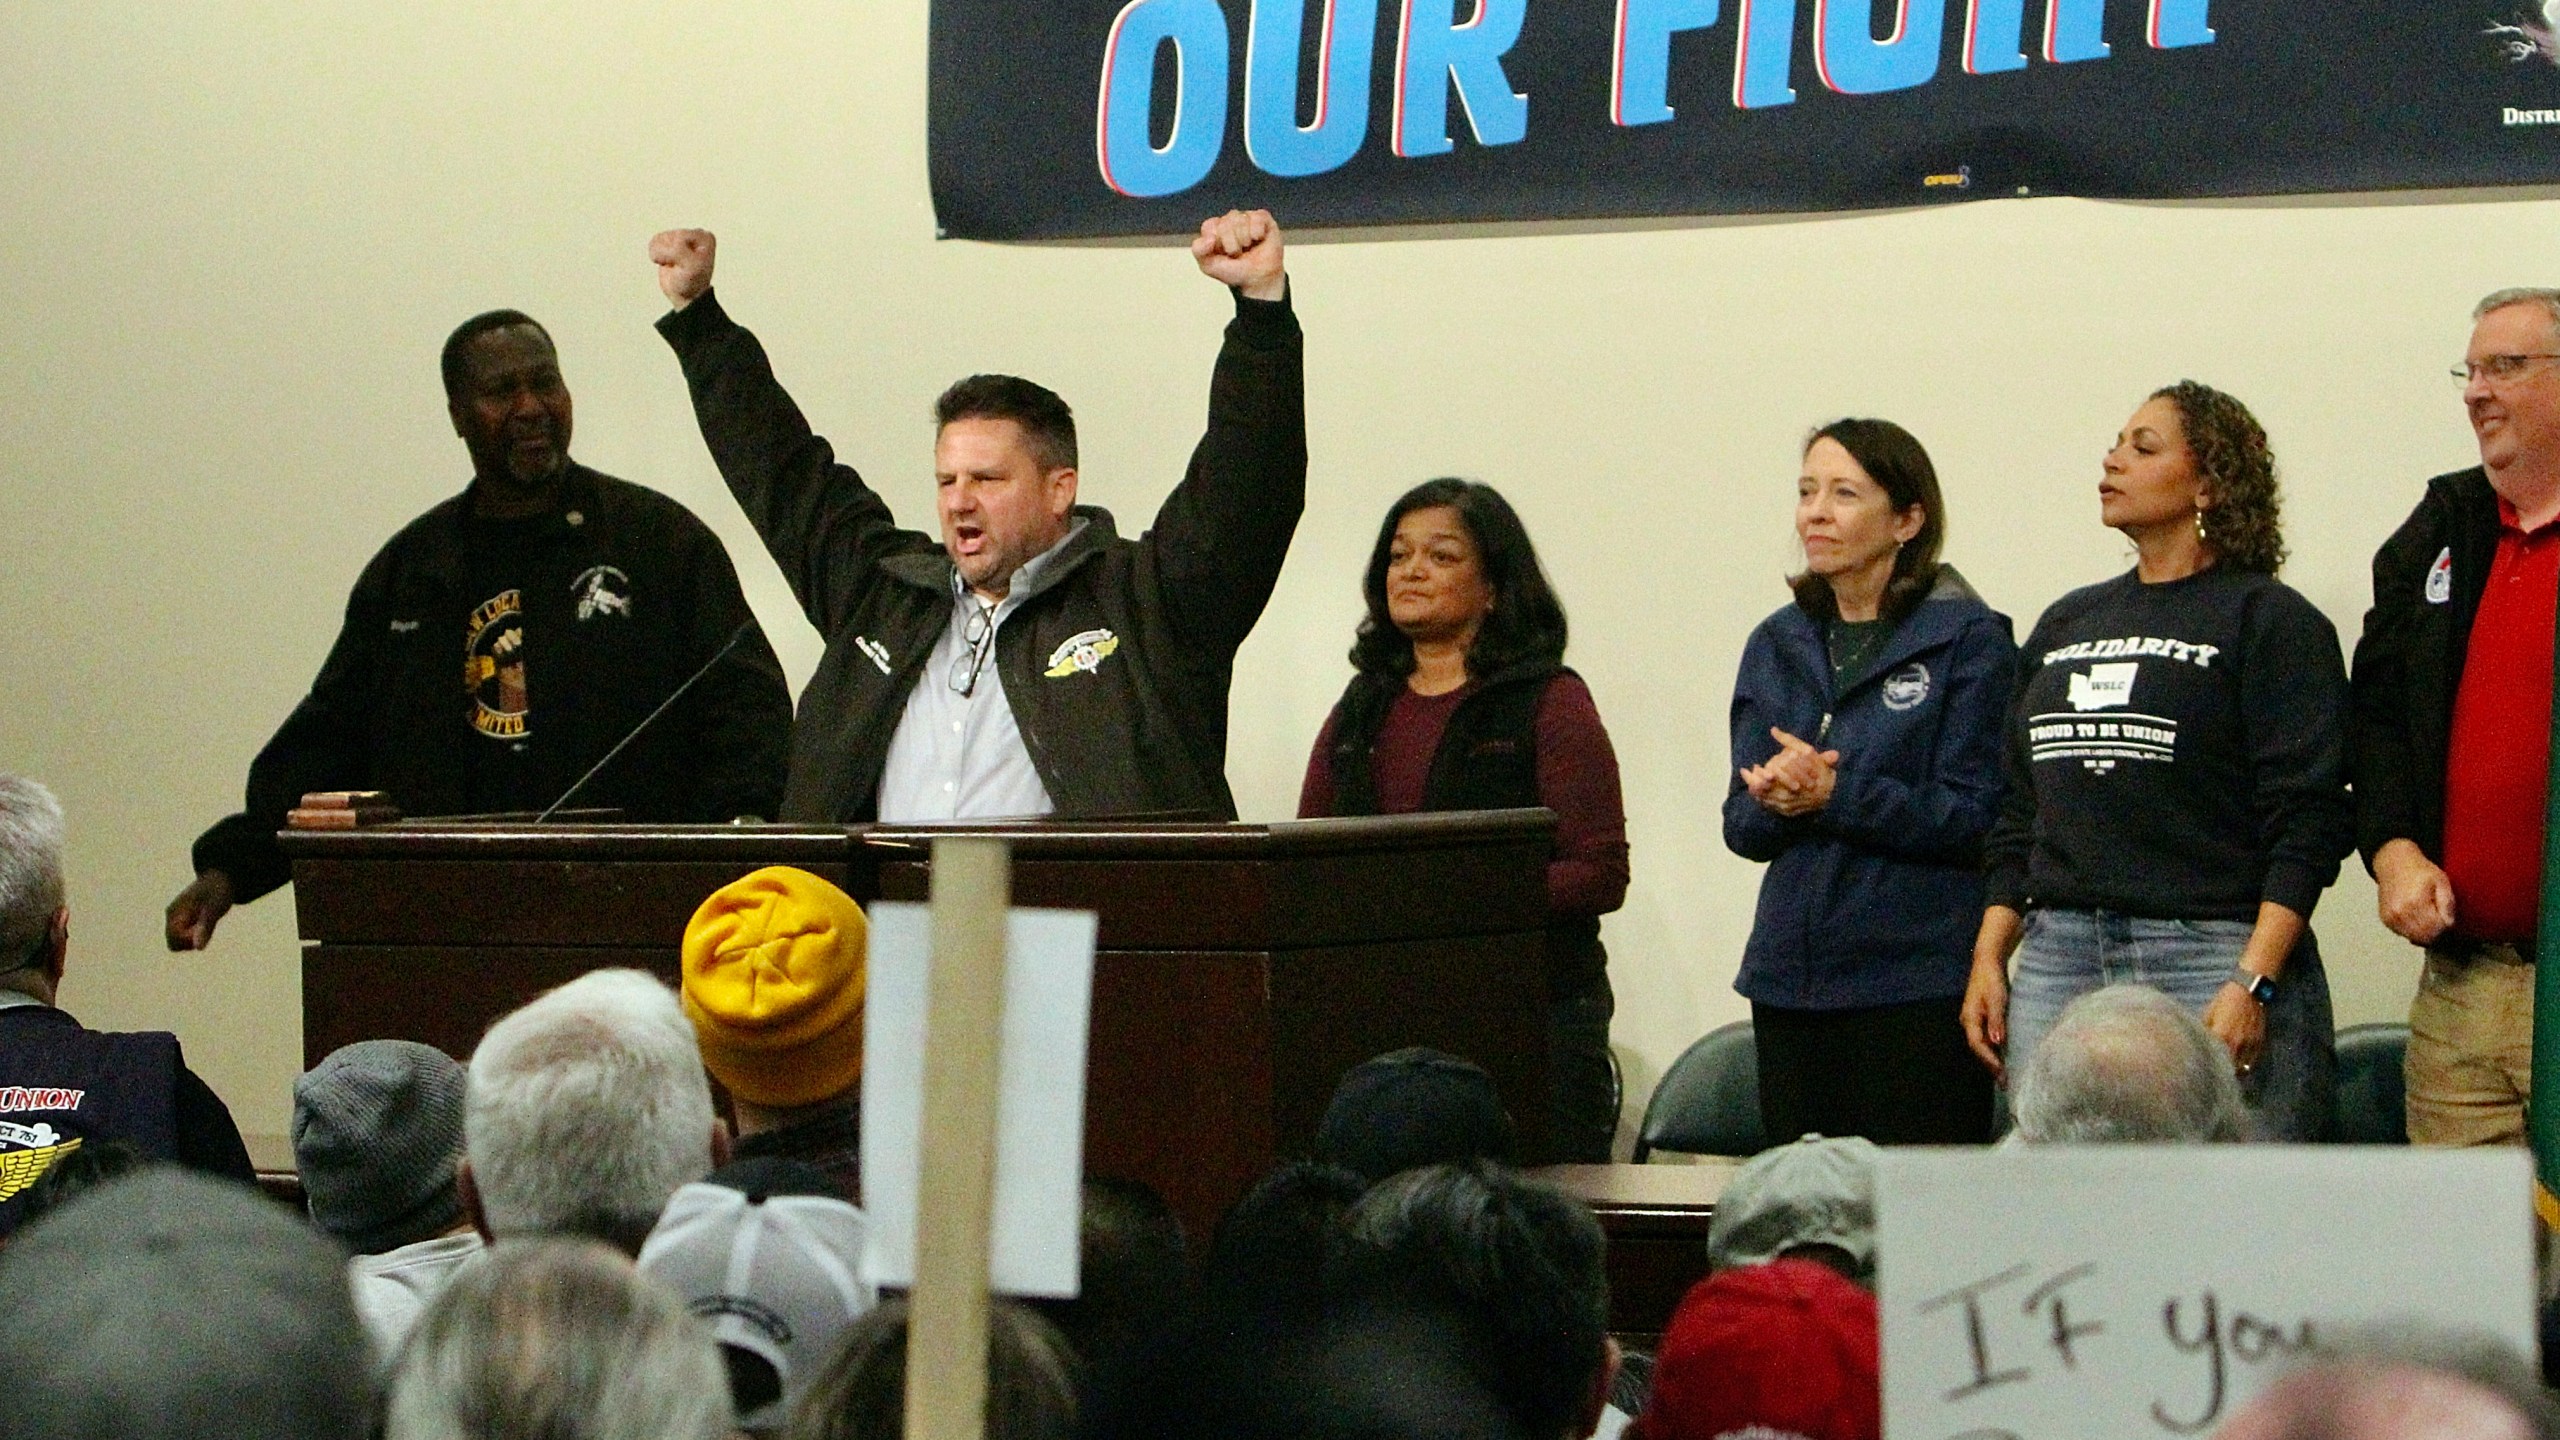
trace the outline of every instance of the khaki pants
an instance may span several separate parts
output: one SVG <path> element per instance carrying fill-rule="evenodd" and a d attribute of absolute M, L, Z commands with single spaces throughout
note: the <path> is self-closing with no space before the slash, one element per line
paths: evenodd
<path fill-rule="evenodd" d="M 2411 1034 L 2406 1065 L 2406 1115 L 2409 1138 L 2414 1145 L 2461 1146 L 2525 1143 L 2524 1107 L 2530 1090 L 2535 967 L 2512 945 L 2456 942 L 2431 945 L 2410 1015 Z"/>

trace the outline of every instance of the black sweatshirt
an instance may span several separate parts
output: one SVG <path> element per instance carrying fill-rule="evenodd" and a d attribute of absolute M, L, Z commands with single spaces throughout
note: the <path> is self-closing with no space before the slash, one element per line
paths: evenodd
<path fill-rule="evenodd" d="M 2178 581 L 2146 586 L 2132 573 L 2072 592 L 2045 611 L 2021 652 L 2021 680 L 2008 725 L 2006 797 L 1985 848 L 1989 904 L 2103 909 L 2156 918 L 2253 920 L 2262 899 L 2308 915 L 2352 845 L 2352 814 L 2341 770 L 2347 681 L 2335 628 L 2308 600 L 2270 576 L 2218 567 Z"/>

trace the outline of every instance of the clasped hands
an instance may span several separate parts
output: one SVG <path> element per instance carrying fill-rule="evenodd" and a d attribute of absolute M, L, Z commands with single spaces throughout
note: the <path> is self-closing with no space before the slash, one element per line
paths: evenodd
<path fill-rule="evenodd" d="M 1746 788 L 1756 801 L 1775 814 L 1791 818 L 1817 812 L 1826 806 L 1836 788 L 1839 751 L 1820 751 L 1787 731 L 1773 726 L 1770 732 L 1781 749 L 1763 764 L 1742 767 L 1738 773 Z"/>

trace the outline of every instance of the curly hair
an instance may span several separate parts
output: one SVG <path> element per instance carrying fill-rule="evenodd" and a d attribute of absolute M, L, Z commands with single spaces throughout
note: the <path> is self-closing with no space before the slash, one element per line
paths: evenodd
<path fill-rule="evenodd" d="M 2281 497 L 2274 460 L 2265 430 L 2244 404 L 2230 395 L 2191 379 L 2153 392 L 2152 399 L 2167 399 L 2177 410 L 2189 453 L 2212 503 L 2198 511 L 2198 530 L 2221 564 L 2270 575 L 2280 571 L 2287 554 L 2281 531 Z"/>

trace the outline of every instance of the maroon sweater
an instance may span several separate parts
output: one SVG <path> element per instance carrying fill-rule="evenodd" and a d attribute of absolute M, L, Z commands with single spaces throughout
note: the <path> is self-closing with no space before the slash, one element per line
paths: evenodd
<path fill-rule="evenodd" d="M 1534 724 L 1539 802 L 1557 814 L 1556 854 L 1547 867 L 1548 904 L 1552 913 L 1596 916 L 1617 910 L 1623 902 L 1631 871 L 1617 761 L 1589 690 L 1577 675 L 1558 674 L 1540 696 Z M 1419 811 L 1428 774 L 1450 716 L 1474 685 L 1435 697 L 1402 690 L 1389 708 L 1371 754 L 1380 814 Z M 1302 785 L 1299 815 L 1304 819 L 1335 814 L 1335 789 L 1329 763 L 1339 713 L 1329 716 L 1317 738 Z"/>

